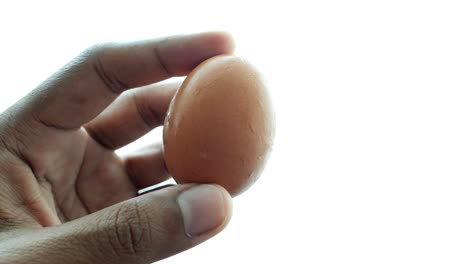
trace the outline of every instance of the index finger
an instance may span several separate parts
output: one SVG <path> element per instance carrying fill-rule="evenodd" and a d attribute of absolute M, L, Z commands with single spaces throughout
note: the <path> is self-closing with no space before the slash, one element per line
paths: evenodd
<path fill-rule="evenodd" d="M 145 85 L 163 80 L 173 76 L 180 76 L 185 75 L 201 62 L 215 55 L 232 52 L 233 48 L 232 38 L 227 34 L 222 32 L 211 32 L 191 35 L 176 36 L 160 39 L 130 43 L 113 43 L 95 46 L 86 51 L 42 84 L 28 96 L 18 110 L 23 112 L 21 116 L 26 118 L 30 117 L 46 126 L 61 129 L 73 129 L 78 128 L 95 117 L 105 108 L 122 92 L 128 89 Z"/>

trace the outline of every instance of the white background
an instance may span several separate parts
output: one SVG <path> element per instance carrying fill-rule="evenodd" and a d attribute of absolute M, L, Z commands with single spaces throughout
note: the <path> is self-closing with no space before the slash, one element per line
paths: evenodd
<path fill-rule="evenodd" d="M 0 4 L 0 72 L 1 80 L 0 110 L 8 107 L 86 47 L 99 42 L 141 39 L 207 30 L 227 30 L 234 34 L 237 41 L 237 53 L 256 64 L 268 81 L 277 111 L 277 136 L 274 152 L 262 177 L 250 190 L 234 200 L 235 212 L 230 226 L 217 237 L 196 248 L 166 260 L 161 263 L 462 263 L 468 263 L 468 92 L 468 8 L 463 1 L 399 0 L 387 1 L 173 1 L 29 1 L 5 1 Z M 156 131 L 135 144 L 141 145 L 158 139 L 161 135 Z"/>

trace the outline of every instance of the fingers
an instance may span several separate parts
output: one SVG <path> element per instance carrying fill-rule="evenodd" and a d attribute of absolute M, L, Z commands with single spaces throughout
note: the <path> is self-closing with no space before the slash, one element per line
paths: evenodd
<path fill-rule="evenodd" d="M 76 192 L 77 199 L 58 199 L 61 203 L 62 208 L 73 208 L 73 210 L 63 210 L 65 218 L 69 220 L 75 219 L 87 214 L 92 213 L 134 197 L 138 194 L 138 190 L 160 183 L 170 177 L 166 170 L 163 158 L 162 145 L 158 144 L 149 145 L 141 149 L 123 156 L 118 156 L 114 151 L 108 151 L 91 139 L 89 139 L 83 161 L 80 167 L 80 171 L 73 185 L 72 192 Z M 62 192 L 63 187 L 59 185 L 55 191 L 56 194 L 61 194 L 66 197 L 74 194 Z M 80 204 L 76 204 L 77 200 Z"/>
<path fill-rule="evenodd" d="M 98 142 L 105 147 L 112 150 L 117 149 L 137 139 L 154 128 L 163 124 L 167 109 L 174 95 L 181 83 L 175 83 L 156 84 L 129 91 L 123 94 L 97 117 L 85 126 L 89 134 Z"/>
<path fill-rule="evenodd" d="M 22 105 L 23 117 L 30 117 L 47 127 L 62 129 L 75 129 L 88 122 L 96 116 L 122 92 L 133 87 L 138 87 L 163 80 L 169 77 L 185 75 L 198 64 L 208 58 L 219 54 L 232 52 L 233 47 L 232 40 L 227 34 L 218 32 L 179 36 L 161 39 L 131 43 L 114 43 L 96 46 L 86 51 L 31 93 Z"/>
<path fill-rule="evenodd" d="M 155 144 L 146 147 L 124 158 L 124 165 L 126 169 L 128 175 L 138 189 L 142 189 L 162 182 L 170 178 L 170 176 L 166 169 L 164 161 L 162 144 Z"/>
<path fill-rule="evenodd" d="M 17 256 L 18 259 L 7 258 L 11 263 L 28 262 L 53 264 L 58 263 L 115 263 L 119 264 L 142 263 L 152 263 L 183 251 L 196 245 L 210 238 L 222 230 L 229 220 L 232 208 L 229 194 L 222 187 L 215 185 L 179 185 L 143 195 L 76 220 L 56 227 L 36 231 L 42 233 L 21 242 L 11 243 L 9 247 L 0 249 L 0 252 L 7 254 L 21 250 L 22 254 Z M 31 250 L 25 250 L 25 246 L 31 246 Z M 6 256 L 0 254 L 0 260 Z"/>

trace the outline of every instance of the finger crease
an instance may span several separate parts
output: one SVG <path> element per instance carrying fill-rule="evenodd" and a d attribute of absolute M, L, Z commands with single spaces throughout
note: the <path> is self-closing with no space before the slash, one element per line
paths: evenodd
<path fill-rule="evenodd" d="M 100 132 L 97 132 L 100 130 L 93 129 L 89 127 L 85 127 L 85 128 L 87 132 L 91 137 L 93 139 L 99 144 L 105 148 L 110 150 L 114 150 L 115 149 L 115 145 L 113 144 L 111 143 L 113 142 L 106 137 L 102 136 Z"/>
<path fill-rule="evenodd" d="M 93 63 L 93 68 L 99 78 L 109 90 L 110 91 L 114 94 L 119 94 L 123 91 L 127 89 L 128 89 L 128 85 L 127 85 L 116 77 L 116 76 L 107 72 L 104 67 L 101 59 L 97 58 L 95 63 Z"/>
<path fill-rule="evenodd" d="M 136 175 L 134 168 L 131 161 L 127 159 L 125 162 L 125 169 L 128 176 L 128 177 L 132 183 L 135 187 L 136 189 L 140 189 L 140 186 L 137 184 Z"/>
<path fill-rule="evenodd" d="M 55 124 L 44 120 L 40 118 L 33 114 L 33 119 L 40 124 L 47 128 L 50 128 L 55 130 L 66 131 L 75 130 L 78 128 L 76 127 L 70 127 L 72 128 L 65 127 L 61 125 Z"/>
<path fill-rule="evenodd" d="M 134 104 L 135 104 L 137 111 L 141 119 L 148 128 L 151 129 L 155 127 L 156 125 L 161 124 L 163 120 L 160 114 L 156 111 L 155 111 L 141 100 L 140 101 L 136 92 L 134 92 L 133 95 Z"/>
<path fill-rule="evenodd" d="M 75 193 L 77 198 L 81 203 L 86 214 L 90 214 L 91 212 L 91 211 L 82 197 L 81 193 L 79 192 L 78 187 L 75 181 L 73 185 Z M 66 218 L 70 219 L 72 218 L 68 217 Z"/>
<path fill-rule="evenodd" d="M 161 68 L 167 76 L 174 76 L 170 70 L 168 68 L 165 62 L 162 58 L 160 50 L 158 46 L 155 46 L 154 49 L 153 49 L 156 60 L 158 63 L 159 68 Z"/>
<path fill-rule="evenodd" d="M 86 203 L 86 202 L 83 198 L 81 193 L 79 190 L 77 183 L 79 178 L 81 174 L 80 173 L 83 169 L 84 164 L 85 166 L 85 157 L 84 153 L 86 153 L 88 146 L 89 145 L 87 145 L 82 155 L 80 165 L 78 169 L 75 173 L 76 177 L 74 181 L 73 182 L 73 186 L 76 196 L 83 206 L 84 209 L 87 214 L 89 214 L 92 212 Z"/>

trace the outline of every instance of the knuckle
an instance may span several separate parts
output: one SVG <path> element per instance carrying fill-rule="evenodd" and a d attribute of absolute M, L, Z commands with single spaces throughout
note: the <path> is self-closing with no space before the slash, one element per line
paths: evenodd
<path fill-rule="evenodd" d="M 110 64 L 109 60 L 115 60 L 119 52 L 118 46 L 114 43 L 108 42 L 94 45 L 85 50 L 80 57 L 82 61 L 86 61 L 90 66 L 96 75 L 108 90 L 112 93 L 117 95 L 130 88 L 130 86 L 124 81 L 119 78 L 118 74 L 112 71 L 112 68 L 117 67 L 111 63 Z"/>
<path fill-rule="evenodd" d="M 168 238 L 180 232 L 180 228 L 182 222 L 178 208 L 175 202 L 169 201 L 162 201 L 158 211 L 160 219 L 156 225 L 155 223 L 155 229 L 157 233 L 157 236 L 167 237 Z"/>
<path fill-rule="evenodd" d="M 143 122 L 147 127 L 151 129 L 158 125 L 162 124 L 164 121 L 162 114 L 154 108 L 153 103 L 149 102 L 148 98 L 146 94 L 137 90 L 133 90 L 131 94 L 134 104 L 137 110 L 138 115 Z"/>
<path fill-rule="evenodd" d="M 162 199 L 156 202 L 149 203 L 145 204 L 146 199 L 142 198 L 128 201 L 118 207 L 107 212 L 90 219 L 93 222 L 86 222 L 78 225 L 83 228 L 77 232 L 73 232 L 73 237 L 67 237 L 68 240 L 73 240 L 85 250 L 91 254 L 99 263 L 108 262 L 112 261 L 122 263 L 150 263 L 168 257 L 184 250 L 191 246 L 191 240 L 183 234 L 182 221 L 176 201 L 173 199 Z M 157 216 L 152 212 L 157 211 Z"/>
<path fill-rule="evenodd" d="M 158 252 L 156 253 L 161 257 L 166 257 L 176 253 L 183 250 L 185 243 L 184 241 L 185 237 L 183 229 L 182 217 L 181 219 L 179 208 L 175 201 L 171 200 L 160 201 L 162 202 L 158 206 L 158 221 L 154 221 L 151 226 L 152 234 L 151 234 L 154 239 L 154 248 L 156 248 Z"/>
<path fill-rule="evenodd" d="M 83 51 L 81 55 L 88 58 L 93 59 L 100 56 L 104 53 L 111 48 L 112 44 L 108 42 L 103 42 L 105 43 L 98 43 L 90 46 Z"/>
<path fill-rule="evenodd" d="M 67 68 L 76 68 L 72 66 L 84 66 L 84 68 L 88 68 L 86 66 L 90 65 L 92 66 L 96 60 L 97 59 L 103 56 L 110 47 L 110 43 L 98 43 L 100 44 L 95 44 L 85 49 L 77 56 L 72 60 L 70 64 L 67 65 L 66 70 L 72 70 Z"/>
<path fill-rule="evenodd" d="M 137 255 L 141 255 L 149 252 L 149 245 L 151 245 L 151 238 L 149 235 L 149 220 L 147 216 L 143 211 L 138 204 L 138 200 L 133 202 L 127 203 L 119 208 L 113 216 L 114 222 L 107 230 L 106 234 L 112 248 L 115 253 L 120 256 Z"/>
<path fill-rule="evenodd" d="M 136 256 L 140 259 L 144 259 L 165 258 L 183 250 L 186 245 L 184 240 L 185 236 L 181 232 L 182 222 L 176 201 L 164 200 L 151 206 L 157 209 L 158 214 L 157 219 L 153 219 L 148 212 L 136 201 L 132 202 L 116 211 L 112 216 L 114 223 L 111 228 L 107 228 L 107 242 L 111 247 L 108 251 L 113 252 L 117 258 L 131 258 Z"/>

